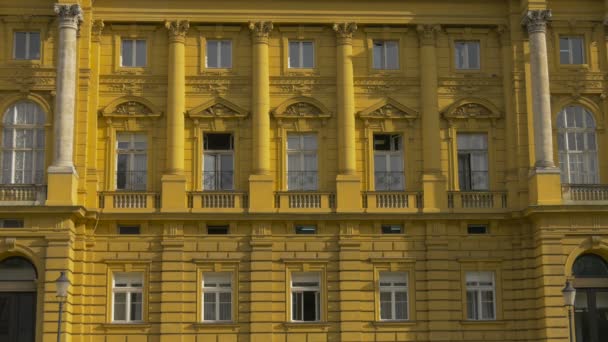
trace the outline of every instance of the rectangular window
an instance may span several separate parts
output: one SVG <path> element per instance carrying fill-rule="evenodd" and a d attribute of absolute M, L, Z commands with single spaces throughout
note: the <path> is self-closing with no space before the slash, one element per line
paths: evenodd
<path fill-rule="evenodd" d="M 206 40 L 206 68 L 232 68 L 232 41 L 228 40 Z"/>
<path fill-rule="evenodd" d="M 288 190 L 318 190 L 317 145 L 316 134 L 288 134 L 287 149 L 287 186 Z"/>
<path fill-rule="evenodd" d="M 486 134 L 480 134 L 462 133 L 457 135 L 458 163 L 459 183 L 461 191 L 480 190 L 488 190 L 489 186 L 488 171 L 488 143 Z"/>
<path fill-rule="evenodd" d="M 585 64 L 584 42 L 584 38 L 581 36 L 569 36 L 565 37 L 563 35 L 560 39 L 560 64 Z"/>
<path fill-rule="evenodd" d="M 403 154 L 402 147 L 402 139 L 401 135 L 395 134 L 374 134 L 374 167 L 375 191 L 403 191 L 405 186 Z"/>
<path fill-rule="evenodd" d="M 232 321 L 232 274 L 229 272 L 205 272 L 203 276 L 202 293 L 203 291 L 203 321 L 215 322 L 218 321 Z"/>
<path fill-rule="evenodd" d="M 24 220 L 22 219 L 0 219 L 0 228 L 23 228 L 24 226 Z"/>
<path fill-rule="evenodd" d="M 494 272 L 466 272 L 467 320 L 495 320 L 495 289 Z"/>
<path fill-rule="evenodd" d="M 380 320 L 408 320 L 408 274 L 405 272 L 380 272 L 380 278 L 379 282 L 380 286 L 379 290 L 380 300 Z"/>
<path fill-rule="evenodd" d="M 316 234 L 317 229 L 315 225 L 296 225 L 295 228 L 295 233 L 298 234 Z"/>
<path fill-rule="evenodd" d="M 480 69 L 480 42 L 475 40 L 470 41 L 455 41 L 455 61 L 456 69 L 463 70 Z"/>
<path fill-rule="evenodd" d="M 292 321 L 298 322 L 305 321 L 320 321 L 321 292 L 320 289 L 320 274 L 316 272 L 298 272 L 291 275 L 291 293 Z"/>
<path fill-rule="evenodd" d="M 312 41 L 289 41 L 289 47 L 288 68 L 314 68 L 314 45 Z"/>
<path fill-rule="evenodd" d="M 382 232 L 382 234 L 401 234 L 403 231 L 403 227 L 400 225 L 383 225 L 381 226 Z"/>
<path fill-rule="evenodd" d="M 147 60 L 147 53 L 146 40 L 140 39 L 122 39 L 121 54 L 121 66 L 126 67 L 145 67 Z"/>
<path fill-rule="evenodd" d="M 136 235 L 140 234 L 140 226 L 138 225 L 120 225 L 118 228 L 119 234 L 122 235 Z"/>
<path fill-rule="evenodd" d="M 143 273 L 114 273 L 113 277 L 112 294 L 112 301 L 113 308 L 112 321 L 124 323 L 133 322 L 143 322 Z"/>
<path fill-rule="evenodd" d="M 488 229 L 487 225 L 473 224 L 472 225 L 468 225 L 467 229 L 467 233 L 470 234 L 474 235 L 477 234 L 486 234 L 488 233 Z"/>
<path fill-rule="evenodd" d="M 203 149 L 204 153 L 203 158 L 203 190 L 233 190 L 234 160 L 234 152 L 233 135 L 229 133 L 205 133 L 203 141 Z"/>
<path fill-rule="evenodd" d="M 373 40 L 373 68 L 376 69 L 392 70 L 399 69 L 399 45 L 398 41 L 384 40 Z"/>
<path fill-rule="evenodd" d="M 147 138 L 145 134 L 139 133 L 118 133 L 116 139 L 117 143 L 116 152 L 117 156 L 116 165 L 116 189 L 119 190 L 145 191 L 147 182 Z"/>
<path fill-rule="evenodd" d="M 229 226 L 225 225 L 216 225 L 212 226 L 207 226 L 207 234 L 210 235 L 227 235 L 229 231 Z"/>
<path fill-rule="evenodd" d="M 40 55 L 41 45 L 39 32 L 27 32 L 19 31 L 14 33 L 14 42 L 13 53 L 14 59 L 19 60 L 40 60 Z"/>

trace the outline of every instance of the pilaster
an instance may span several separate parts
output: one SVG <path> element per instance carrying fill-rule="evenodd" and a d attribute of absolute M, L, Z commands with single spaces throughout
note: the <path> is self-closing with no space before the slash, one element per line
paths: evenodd
<path fill-rule="evenodd" d="M 273 306 L 276 288 L 273 279 L 273 243 L 270 235 L 271 231 L 270 223 L 266 222 L 257 222 L 252 224 L 252 236 L 250 242 L 250 261 L 249 288 L 250 336 L 249 341 L 254 342 L 267 342 L 273 340 L 273 319 L 266 313 L 270 311 L 275 312 Z"/>
<path fill-rule="evenodd" d="M 97 162 L 98 152 L 97 148 L 98 136 L 98 117 L 95 115 L 90 115 L 87 121 L 87 133 L 86 190 L 86 207 L 98 207 L 98 199 L 99 181 L 97 169 Z M 90 55 L 91 77 L 89 85 L 91 89 L 90 98 L 88 107 L 89 112 L 94 113 L 99 107 L 99 78 L 101 62 L 101 36 L 105 25 L 103 20 L 96 20 L 91 22 L 91 50 Z"/>
<path fill-rule="evenodd" d="M 361 313 L 362 309 L 360 305 L 361 301 L 355 300 L 361 296 L 360 289 L 364 287 L 361 281 L 361 271 L 364 267 L 361 260 L 361 243 L 359 240 L 359 231 L 357 222 L 342 222 L 340 225 L 340 234 L 338 242 L 339 250 L 339 296 L 340 300 L 338 305 L 340 316 L 340 336 L 339 340 L 342 342 L 358 342 L 364 340 L 362 336 L 363 324 L 361 320 Z"/>
<path fill-rule="evenodd" d="M 183 223 L 173 222 L 164 224 L 161 245 L 162 247 L 160 269 L 161 278 L 160 289 L 160 342 L 173 342 L 176 336 L 182 333 L 182 322 L 187 321 L 186 309 L 184 299 L 184 273 L 185 260 L 183 260 L 184 248 Z"/>

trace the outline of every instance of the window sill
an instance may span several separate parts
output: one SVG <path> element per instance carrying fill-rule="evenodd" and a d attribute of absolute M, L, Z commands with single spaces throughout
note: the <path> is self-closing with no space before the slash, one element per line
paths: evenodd
<path fill-rule="evenodd" d="M 371 324 L 377 328 L 388 327 L 398 327 L 413 326 L 418 324 L 418 322 L 417 321 L 405 320 L 387 320 L 385 321 L 375 321 Z"/>
<path fill-rule="evenodd" d="M 294 330 L 308 332 L 326 332 L 331 324 L 324 322 L 286 322 L 282 324 L 286 330 Z"/>
<path fill-rule="evenodd" d="M 489 326 L 496 325 L 502 325 L 506 324 L 506 321 L 502 320 L 463 320 L 459 322 L 462 325 L 485 325 Z"/>
<path fill-rule="evenodd" d="M 216 331 L 214 330 L 227 331 L 239 331 L 240 327 L 241 327 L 240 324 L 232 322 L 221 323 L 219 322 L 198 322 L 191 325 L 197 330 L 207 330 L 212 331 L 210 330 Z"/>
<path fill-rule="evenodd" d="M 147 323 L 120 323 L 116 322 L 118 323 L 108 323 L 102 324 L 103 329 L 108 330 L 136 330 L 146 332 L 148 332 L 151 327 L 151 324 Z"/>

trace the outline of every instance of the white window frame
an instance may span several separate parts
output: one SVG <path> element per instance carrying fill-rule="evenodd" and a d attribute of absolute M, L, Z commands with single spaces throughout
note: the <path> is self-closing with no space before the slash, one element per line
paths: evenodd
<path fill-rule="evenodd" d="M 481 42 L 478 40 L 455 40 L 454 43 L 455 68 L 458 70 L 481 70 Z M 473 45 L 477 45 L 477 59 L 478 65 L 475 66 L 471 65 L 471 56 L 472 52 L 470 46 Z M 464 49 L 461 52 L 460 48 Z"/>
<path fill-rule="evenodd" d="M 579 36 L 573 35 L 575 36 L 559 36 L 559 58 L 560 64 L 565 65 L 582 65 L 586 64 L 585 43 L 585 39 L 583 35 Z M 575 63 L 574 58 L 574 50 L 573 43 L 571 43 L 575 40 L 580 40 L 581 44 L 581 57 L 582 59 L 580 63 Z M 566 52 L 568 56 L 568 60 L 564 62 L 562 59 L 562 53 Z M 566 40 L 568 45 L 566 49 L 562 49 L 562 40 Z"/>
<path fill-rule="evenodd" d="M 375 191 L 401 191 L 405 190 L 404 158 L 403 157 L 403 136 L 399 134 L 374 134 L 373 148 L 374 154 L 373 156 L 374 160 L 374 187 Z M 392 186 L 392 182 L 389 183 L 387 187 L 379 187 L 377 174 L 381 172 L 386 173 L 392 178 L 392 173 L 399 177 L 399 182 L 398 186 Z M 386 135 L 390 136 L 390 150 L 386 151 L 382 150 L 376 150 L 375 141 L 376 136 L 384 136 Z M 376 162 L 377 157 L 384 157 L 386 171 L 378 171 L 378 166 Z M 399 159 L 400 170 L 392 170 L 392 159 Z M 396 143 L 400 148 L 395 148 Z"/>
<path fill-rule="evenodd" d="M 313 133 L 288 133 L 286 145 L 287 155 L 286 170 L 287 168 L 287 190 L 292 191 L 313 191 L 318 190 L 318 181 L 319 173 L 318 142 L 317 135 Z M 290 172 L 300 172 L 305 177 L 303 181 L 295 186 L 290 186 L 289 175 Z M 291 156 L 296 156 L 301 169 L 295 170 L 290 170 L 289 165 L 289 160 Z M 306 166 L 305 163 L 306 157 L 311 157 L 314 156 L 315 164 L 314 170 L 305 170 Z M 289 139 L 298 136 L 300 149 L 290 149 L 289 144 Z M 305 139 L 313 136 L 315 143 L 315 149 L 305 149 Z M 307 172 L 314 173 L 314 182 L 305 182 Z"/>
<path fill-rule="evenodd" d="M 409 302 L 408 279 L 408 272 L 379 272 L 379 313 L 381 321 L 405 321 L 409 320 Z M 397 307 L 396 294 L 398 293 L 405 293 L 405 308 L 404 312 L 405 316 L 404 318 L 396 318 Z M 387 318 L 383 317 L 382 304 L 382 293 L 389 293 L 391 298 L 390 301 L 391 306 L 390 317 Z"/>
<path fill-rule="evenodd" d="M 144 310 L 145 303 L 143 287 L 144 285 L 144 275 L 140 272 L 136 272 L 130 273 L 123 272 L 119 273 L 113 273 L 112 278 L 112 292 L 111 315 L 113 323 L 138 323 L 143 322 Z M 125 307 L 125 320 L 115 320 L 115 295 L 118 293 L 125 293 L 126 300 Z M 141 314 L 143 316 L 139 319 L 131 319 L 131 294 L 141 294 Z M 116 287 L 117 282 L 124 282 L 128 285 L 124 287 Z"/>
<path fill-rule="evenodd" d="M 137 132 L 118 132 L 116 136 L 115 159 L 116 157 L 115 174 L 115 189 L 119 190 L 134 191 L 144 191 L 147 189 L 148 163 L 148 155 L 147 151 L 148 149 L 147 136 L 145 133 Z M 125 182 L 124 188 L 118 188 L 118 163 L 119 155 L 127 155 L 128 158 Z M 146 160 L 145 170 L 135 170 L 135 155 L 144 155 Z M 138 184 L 131 181 L 131 173 L 135 172 L 142 172 L 144 184 Z M 119 149 L 119 143 L 124 142 L 129 144 L 128 149 Z M 141 149 L 136 148 L 135 143 L 145 143 L 145 147 Z M 139 141 L 138 138 L 142 138 Z"/>
<path fill-rule="evenodd" d="M 310 40 L 288 40 L 288 69 L 310 69 L 315 68 L 315 46 L 314 41 Z M 310 62 L 310 66 L 305 66 L 304 57 L 305 56 L 304 51 L 304 43 L 310 43 L 312 50 L 312 59 Z M 298 65 L 293 65 L 291 53 L 291 48 L 292 44 L 297 44 L 298 60 L 299 61 Z"/>
<path fill-rule="evenodd" d="M 317 322 L 321 321 L 321 305 L 322 301 L 321 292 L 321 272 L 291 272 L 290 293 L 291 303 L 290 308 L 290 317 L 292 322 Z M 315 292 L 315 321 L 308 320 L 304 320 L 304 305 L 302 305 L 300 314 L 302 319 L 296 319 L 294 309 L 296 297 L 299 296 L 303 296 L 304 292 Z"/>
<path fill-rule="evenodd" d="M 558 113 L 556 120 L 559 161 L 561 172 L 562 183 L 567 184 L 599 184 L 599 167 L 597 137 L 596 126 L 594 117 L 585 107 L 578 105 L 568 106 Z M 583 149 L 573 149 L 570 145 L 571 140 L 574 140 L 576 146 L 578 137 L 582 137 Z M 581 115 L 580 120 L 576 120 L 576 115 Z M 580 165 L 580 170 L 577 171 L 576 165 Z M 591 150 L 590 145 L 596 147 Z M 596 165 L 593 171 L 592 164 Z M 578 126 L 577 121 L 582 124 Z M 574 122 L 574 126 L 570 125 Z M 591 138 L 593 141 L 591 145 Z M 571 139 L 569 137 L 575 137 Z"/>
<path fill-rule="evenodd" d="M 211 133 L 212 132 L 203 134 L 203 152 L 202 175 L 202 186 L 203 190 L 212 191 L 229 191 L 234 189 L 234 175 L 235 169 L 234 146 L 234 134 L 230 133 L 223 133 L 225 132 Z M 206 149 L 205 142 L 205 134 L 229 134 L 231 137 L 231 144 L 230 149 L 222 150 Z M 216 158 L 213 173 L 219 173 L 220 181 L 214 181 L 214 186 L 208 187 L 205 186 L 205 171 L 205 161 L 205 156 L 213 156 Z M 232 172 L 231 178 L 231 182 L 230 187 L 222 187 L 221 176 L 222 172 Z M 223 170 L 221 164 L 222 156 L 230 156 L 232 161 L 232 169 L 228 171 Z"/>
<path fill-rule="evenodd" d="M 146 39 L 130 38 L 121 38 L 120 47 L 120 63 L 121 67 L 134 68 L 143 68 L 147 66 L 148 62 L 148 43 Z M 144 61 L 143 65 L 137 65 L 137 41 L 144 41 L 145 52 Z M 124 47 L 124 42 L 128 42 L 126 41 L 131 41 L 131 60 L 128 64 L 125 63 L 123 51 Z"/>
<path fill-rule="evenodd" d="M 232 272 L 204 272 L 202 278 L 201 289 L 202 293 L 201 298 L 201 321 L 207 323 L 220 322 L 224 323 L 233 321 L 233 308 L 234 298 L 232 282 Z M 230 293 L 230 319 L 220 319 L 221 315 L 220 305 L 221 301 L 220 300 L 221 294 Z M 205 294 L 214 294 L 215 312 L 213 313 L 214 319 L 205 319 Z"/>
<path fill-rule="evenodd" d="M 45 126 L 46 118 L 46 114 L 42 108 L 37 104 L 31 101 L 20 101 L 11 105 L 5 112 L 3 118 L 2 161 L 1 167 L 2 173 L 1 184 L 44 184 L 44 179 L 45 158 L 46 151 L 45 147 L 46 137 Z M 24 159 L 26 154 L 31 153 L 30 157 L 32 161 L 31 169 L 28 170 L 24 164 L 22 170 L 16 170 L 16 157 L 17 153 L 24 153 Z M 31 134 L 32 138 L 32 147 L 17 147 L 17 140 L 18 132 L 22 132 L 25 134 Z M 31 116 L 33 117 L 33 123 L 28 123 L 20 124 L 19 121 L 22 121 Z M 15 182 L 17 171 L 22 174 L 23 180 L 18 183 Z M 5 157 L 10 157 L 10 165 L 8 169 L 4 168 Z M 10 146 L 5 145 L 9 133 L 12 138 L 10 142 Z M 23 112 L 18 110 L 27 107 Z M 20 116 L 24 116 L 23 118 L 19 119 Z"/>
<path fill-rule="evenodd" d="M 461 178 L 460 171 L 460 155 L 469 155 L 469 162 L 471 162 L 474 155 L 481 156 L 485 156 L 486 166 L 486 170 L 473 170 L 471 164 L 469 166 L 469 172 L 468 176 L 470 180 L 470 189 L 463 188 L 463 184 L 459 184 L 459 186 L 460 191 L 488 191 L 490 186 L 489 153 L 488 154 L 489 145 L 488 134 L 486 133 L 462 132 L 464 133 L 457 133 L 457 157 L 458 175 L 459 183 Z M 465 149 L 458 145 L 458 141 L 461 136 L 485 136 L 485 149 L 481 148 L 475 149 Z M 474 184 L 474 173 L 486 173 L 486 184 L 483 184 L 483 187 Z"/>
<path fill-rule="evenodd" d="M 483 320 L 487 321 L 496 320 L 496 289 L 495 272 L 466 272 L 465 274 L 466 294 L 467 320 Z M 484 305 L 482 293 L 491 291 L 492 297 L 492 306 L 491 317 L 484 318 Z M 473 293 L 474 305 L 477 311 L 475 312 L 470 312 L 469 307 L 469 293 Z"/>
<path fill-rule="evenodd" d="M 399 40 L 378 40 L 372 40 L 372 65 L 373 69 L 380 70 L 400 70 L 400 57 Z M 395 45 L 397 55 L 395 56 L 396 66 L 390 68 L 388 64 L 389 56 L 389 45 Z M 376 44 L 381 44 L 381 60 L 376 62 L 375 58 L 375 52 Z"/>
<path fill-rule="evenodd" d="M 25 31 L 19 30 L 14 32 L 13 37 L 13 59 L 18 60 L 40 60 L 42 52 L 41 35 L 41 31 Z M 25 56 L 22 58 L 18 58 L 17 53 L 17 33 L 25 33 Z M 31 33 L 38 33 L 38 57 L 33 59 L 30 55 Z"/>
<path fill-rule="evenodd" d="M 232 40 L 226 39 L 206 39 L 206 45 L 205 49 L 206 53 L 205 58 L 205 64 L 206 68 L 211 69 L 228 69 L 232 68 L 232 59 L 233 51 Z M 217 65 L 215 66 L 209 65 L 209 57 L 208 59 L 210 49 L 209 48 L 209 44 L 217 44 L 217 53 L 216 51 Z M 223 57 L 222 52 L 224 45 L 230 46 L 230 52 L 228 58 L 228 65 L 224 65 L 222 57 Z"/>

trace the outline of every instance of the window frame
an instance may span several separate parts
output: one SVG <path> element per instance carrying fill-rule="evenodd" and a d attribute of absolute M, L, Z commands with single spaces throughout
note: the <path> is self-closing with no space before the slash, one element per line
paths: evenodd
<path fill-rule="evenodd" d="M 373 183 L 375 191 L 406 191 L 406 183 L 405 170 L 406 168 L 404 154 L 403 134 L 399 133 L 380 133 L 374 132 L 372 135 L 372 156 L 374 172 L 373 173 Z M 400 182 L 401 186 L 393 188 L 390 182 L 387 189 L 378 189 L 378 180 L 377 175 L 380 171 L 377 171 L 376 159 L 379 155 L 385 157 L 385 168 L 389 171 L 384 171 L 384 173 L 391 174 L 396 174 L 401 177 Z M 375 142 L 376 136 L 389 136 L 390 142 L 390 148 L 388 151 L 380 150 L 376 150 L 376 146 Z M 392 171 L 391 168 L 393 158 L 400 159 L 401 171 Z M 400 149 L 398 150 L 394 148 L 394 143 L 393 139 L 397 137 L 399 138 L 399 145 Z"/>
<path fill-rule="evenodd" d="M 117 131 L 115 137 L 114 160 L 114 187 L 115 191 L 147 191 L 149 184 L 149 151 L 150 147 L 148 143 L 149 137 L 145 132 L 135 131 Z M 143 172 L 144 176 L 143 178 L 145 182 L 141 189 L 135 188 L 128 180 L 129 176 L 125 180 L 125 188 L 118 188 L 118 156 L 121 154 L 128 155 L 128 161 L 126 173 L 134 172 Z M 134 159 L 135 155 L 141 155 L 145 153 L 146 161 L 144 171 L 138 171 L 134 170 Z M 120 151 L 119 149 L 120 136 L 128 136 L 130 137 L 129 142 L 129 149 Z M 145 149 L 136 149 L 135 146 L 136 141 L 134 139 L 137 135 L 145 138 L 146 145 Z"/>
<path fill-rule="evenodd" d="M 587 64 L 586 42 L 584 34 L 574 34 L 562 35 L 561 33 L 558 37 L 558 44 L 557 48 L 558 52 L 558 57 L 559 65 L 566 66 L 583 66 Z M 581 44 L 581 56 L 582 60 L 581 63 L 574 63 L 574 52 L 572 44 L 572 40 L 580 38 Z M 568 42 L 568 50 L 563 50 L 561 45 L 562 39 L 566 39 Z M 563 62 L 561 56 L 564 51 L 568 53 L 568 62 L 566 63 Z"/>
<path fill-rule="evenodd" d="M 295 323 L 315 323 L 322 322 L 322 309 L 324 301 L 322 295 L 322 273 L 317 271 L 293 272 L 290 273 L 289 286 L 290 299 L 289 308 L 289 312 L 290 322 Z M 301 293 L 303 297 L 305 292 L 315 292 L 315 320 L 304 320 L 304 315 L 305 307 L 303 302 L 301 315 L 303 319 L 299 320 L 294 318 L 294 294 Z M 294 286 L 294 279 L 296 275 L 302 276 L 305 279 L 310 283 L 314 283 L 310 279 L 316 278 L 317 286 Z M 317 276 L 313 276 L 314 273 Z M 301 283 L 305 283 L 303 280 Z"/>
<path fill-rule="evenodd" d="M 372 39 L 372 61 L 371 65 L 374 70 L 383 71 L 397 71 L 401 69 L 401 48 L 399 39 Z M 395 43 L 396 47 L 396 53 L 395 60 L 397 64 L 396 67 L 388 67 L 388 52 L 387 43 Z M 376 43 L 381 43 L 381 52 L 382 60 L 379 67 L 376 66 L 375 51 Z"/>
<path fill-rule="evenodd" d="M 497 301 L 498 303 L 496 281 L 497 277 L 495 271 L 475 271 L 469 270 L 464 272 L 464 282 L 465 302 L 464 304 L 466 309 L 465 316 L 467 321 L 497 321 Z M 469 285 L 469 281 L 468 278 L 469 274 L 491 274 L 492 280 L 492 285 Z M 483 302 L 482 293 L 485 292 L 492 292 L 492 309 L 491 318 L 483 318 L 484 313 L 483 310 Z M 469 311 L 469 298 L 468 296 L 469 292 L 474 292 L 475 296 L 474 300 L 475 306 L 478 310 L 473 317 Z"/>
<path fill-rule="evenodd" d="M 148 67 L 149 48 L 148 39 L 144 38 L 134 37 L 120 37 L 120 43 L 119 66 L 122 68 L 138 68 L 142 69 Z M 131 59 L 132 65 L 125 65 L 124 60 L 124 56 L 123 52 L 124 48 L 124 44 L 127 40 L 132 42 L 131 53 Z M 144 65 L 137 65 L 137 43 L 142 41 L 144 42 L 144 48 L 145 52 L 144 59 Z"/>
<path fill-rule="evenodd" d="M 479 39 L 454 39 L 453 44 L 453 54 L 454 62 L 453 66 L 456 71 L 467 71 L 480 72 L 482 69 L 482 41 Z M 472 67 L 470 64 L 470 44 L 475 43 L 477 44 L 477 59 L 478 63 L 477 67 Z M 465 48 L 465 52 L 463 56 L 464 59 L 463 64 L 467 64 L 462 67 L 459 66 L 459 54 L 458 47 L 461 43 L 464 48 Z"/>
<path fill-rule="evenodd" d="M 145 277 L 143 272 L 112 272 L 111 287 L 111 299 L 110 312 L 111 323 L 120 324 L 124 324 L 141 323 L 145 322 L 144 318 L 146 313 L 145 308 L 146 303 L 145 294 Z M 116 302 L 115 297 L 116 293 L 126 293 L 125 312 L 125 320 L 115 320 L 115 304 Z M 140 293 L 142 298 L 141 303 L 141 319 L 137 320 L 131 320 L 131 293 Z M 141 284 L 141 287 L 127 286 L 123 288 L 121 286 L 117 292 L 116 283 L 117 275 L 124 276 L 129 279 L 126 283 L 131 284 L 132 279 L 135 279 L 135 275 L 139 275 Z"/>
<path fill-rule="evenodd" d="M 319 191 L 319 159 L 319 134 L 316 132 L 287 132 L 285 142 L 285 173 L 286 181 L 285 183 L 287 191 Z M 294 188 L 290 187 L 289 174 L 291 172 L 298 172 L 303 174 L 308 172 L 315 173 L 314 177 L 315 179 L 313 184 L 309 188 L 303 183 Z M 299 170 L 291 171 L 289 167 L 289 159 L 290 155 L 294 155 L 298 156 L 298 159 L 301 166 Z M 306 156 L 311 156 L 314 154 L 315 158 L 315 170 L 307 171 L 305 164 Z M 290 136 L 299 136 L 299 141 L 300 149 L 289 149 L 289 141 Z M 305 149 L 304 141 L 305 137 L 314 137 L 316 149 Z"/>
<path fill-rule="evenodd" d="M 599 184 L 601 179 L 600 161 L 599 156 L 600 149 L 598 143 L 598 134 L 600 133 L 598 129 L 598 121 L 593 111 L 581 104 L 574 103 L 564 106 L 556 115 L 554 119 L 556 134 L 555 138 L 558 166 L 560 169 L 562 184 Z M 577 175 L 588 179 L 580 182 L 572 182 L 572 178 L 577 176 L 571 169 L 570 160 L 574 156 L 580 156 L 582 167 L 586 169 L 584 173 Z M 568 111 L 573 108 L 579 108 L 582 118 L 583 127 L 568 127 L 568 114 L 575 114 Z M 569 134 L 577 135 L 582 133 L 584 149 L 580 150 L 569 150 Z M 589 137 L 592 133 L 594 140 L 595 150 L 589 149 Z M 594 162 L 596 167 L 594 175 L 590 172 L 588 167 L 590 162 Z M 587 115 L 589 115 L 593 121 L 593 127 L 588 127 Z M 560 149 L 560 140 L 564 148 Z M 571 122 L 577 122 L 574 117 Z M 568 169 L 564 172 L 566 165 Z M 562 126 L 560 128 L 560 120 Z"/>
<path fill-rule="evenodd" d="M 234 296 L 233 281 L 234 275 L 230 272 L 206 272 L 202 272 L 200 285 L 201 289 L 201 312 L 200 321 L 203 323 L 230 323 L 234 322 Z M 215 308 L 214 319 L 205 319 L 205 293 L 213 293 L 215 298 Z M 221 309 L 220 305 L 221 301 L 220 297 L 222 293 L 230 293 L 230 318 L 226 320 L 220 319 L 221 315 L 220 313 Z M 229 287 L 222 287 L 221 284 L 213 288 L 205 288 L 205 274 L 208 277 L 227 278 L 229 281 Z"/>
<path fill-rule="evenodd" d="M 26 30 L 18 29 L 13 31 L 12 59 L 16 61 L 42 61 L 42 32 L 39 30 Z M 17 58 L 17 33 L 25 33 L 25 54 L 24 58 Z M 38 33 L 38 58 L 31 58 L 30 54 L 31 42 L 31 33 Z"/>
<path fill-rule="evenodd" d="M 203 132 L 202 137 L 202 145 L 201 182 L 200 186 L 203 191 L 233 191 L 235 188 L 235 161 L 236 163 L 235 154 L 235 135 L 231 132 Z M 224 150 L 211 149 L 207 150 L 205 144 L 207 135 L 218 135 L 220 134 L 226 134 L 230 135 L 230 149 Z M 222 171 L 222 161 L 221 156 L 231 156 L 232 169 L 231 171 L 231 184 L 230 188 L 223 188 L 221 174 L 228 171 Z M 211 188 L 207 189 L 205 186 L 205 172 L 212 172 L 220 174 L 219 187 L 217 179 L 214 182 L 215 185 L 212 190 Z M 205 159 L 206 155 L 217 157 L 214 164 L 215 171 L 205 171 Z M 213 177 L 217 178 L 217 175 Z"/>
<path fill-rule="evenodd" d="M 409 308 L 410 297 L 409 292 L 409 275 L 407 271 L 403 272 L 382 271 L 379 272 L 378 287 L 378 296 L 379 300 L 378 302 L 379 306 L 378 308 L 380 321 L 391 322 L 410 321 Z M 405 318 L 396 318 L 396 306 L 397 306 L 395 297 L 397 292 L 405 292 Z M 382 292 L 388 292 L 391 296 L 391 318 L 382 318 Z M 390 281 L 390 285 L 383 285 L 383 275 L 388 278 L 395 278 L 402 275 L 405 285 L 394 285 L 396 281 Z"/>
<path fill-rule="evenodd" d="M 490 135 L 488 132 L 472 131 L 458 131 L 455 136 L 455 146 L 456 158 L 455 162 L 456 170 L 456 176 L 455 178 L 458 182 L 458 187 L 459 191 L 490 191 L 491 186 L 490 151 Z M 475 153 L 480 153 L 485 150 L 477 149 L 460 149 L 458 142 L 458 137 L 462 135 L 466 135 L 470 136 L 475 135 L 485 135 L 485 145 L 486 143 L 485 153 L 487 169 L 485 170 L 486 176 L 486 188 L 473 188 L 473 172 L 485 172 L 483 171 L 473 171 L 471 165 L 471 156 Z M 464 188 L 461 179 L 460 160 L 462 155 L 467 155 L 469 163 L 469 171 L 468 175 L 470 186 L 470 188 Z"/>
<path fill-rule="evenodd" d="M 232 69 L 233 65 L 234 48 L 233 39 L 209 38 L 204 40 L 205 45 L 204 54 L 205 66 L 204 64 L 205 69 L 213 69 L 211 70 L 226 69 L 224 70 Z M 219 46 L 217 50 L 217 56 L 218 66 L 209 66 L 209 44 L 212 42 L 217 42 Z M 222 47 L 225 43 L 229 43 L 230 49 L 229 62 L 228 66 L 223 65 L 222 60 Z"/>
<path fill-rule="evenodd" d="M 291 70 L 295 69 L 298 70 L 310 70 L 316 68 L 316 53 L 315 42 L 314 40 L 300 39 L 287 39 L 287 69 Z M 304 55 L 304 43 L 310 43 L 312 51 L 311 66 L 305 66 Z M 292 65 L 291 47 L 292 43 L 297 43 L 298 49 L 297 48 L 298 53 L 299 65 L 296 66 Z"/>

